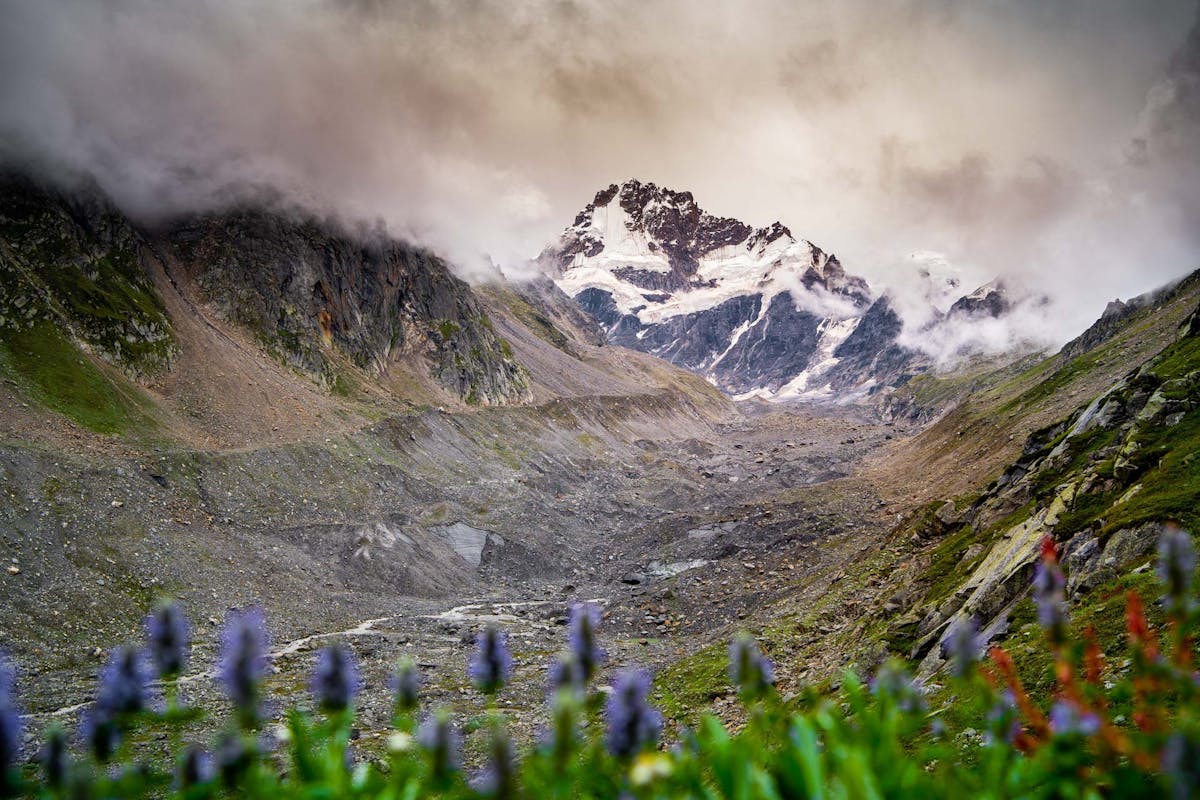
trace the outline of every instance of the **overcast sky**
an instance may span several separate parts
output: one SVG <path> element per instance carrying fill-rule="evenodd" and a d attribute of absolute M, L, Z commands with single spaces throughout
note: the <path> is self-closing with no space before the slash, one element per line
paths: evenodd
<path fill-rule="evenodd" d="M 912 253 L 937 253 L 973 283 L 1001 274 L 1047 292 L 1062 306 L 1050 335 L 1065 337 L 1095 317 L 1111 297 L 1128 296 L 1199 267 L 1200 36 L 1184 45 L 1197 17 L 1196 0 L 805 0 L 714 2 L 699 0 L 562 2 L 373 0 L 0 0 L 0 154 L 91 173 L 131 212 L 150 216 L 219 205 L 255 186 L 271 185 L 293 201 L 352 219 L 383 220 L 394 233 L 416 239 L 449 256 L 470 276 L 490 258 L 511 274 L 556 236 L 600 187 L 632 177 L 692 191 L 706 209 L 760 225 L 779 219 L 879 285 L 904 285 L 914 268 Z"/>

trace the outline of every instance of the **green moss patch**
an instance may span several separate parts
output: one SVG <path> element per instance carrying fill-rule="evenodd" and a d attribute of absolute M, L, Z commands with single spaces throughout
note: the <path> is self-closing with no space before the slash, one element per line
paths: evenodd
<path fill-rule="evenodd" d="M 43 322 L 25 330 L 0 329 L 0 369 L 14 376 L 35 401 L 93 431 L 108 434 L 124 433 L 135 427 L 143 427 L 150 421 L 142 409 L 143 401 L 132 387 L 119 386 L 86 357 L 53 325 Z"/>
<path fill-rule="evenodd" d="M 655 677 L 654 701 L 670 719 L 687 724 L 694 724 L 711 705 L 712 701 L 727 694 L 728 683 L 728 658 L 726 644 L 716 643 L 701 649 L 669 666 Z"/>
<path fill-rule="evenodd" d="M 986 540 L 984 534 L 968 526 L 949 536 L 936 547 L 929 565 L 923 573 L 923 578 L 929 581 L 929 588 L 925 596 L 926 603 L 937 603 L 951 594 L 964 578 L 964 571 L 957 569 L 970 545 Z"/>

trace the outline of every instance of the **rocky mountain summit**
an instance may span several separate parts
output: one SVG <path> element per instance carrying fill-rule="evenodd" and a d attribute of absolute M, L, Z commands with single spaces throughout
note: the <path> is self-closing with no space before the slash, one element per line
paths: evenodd
<path fill-rule="evenodd" d="M 904 325 L 888 295 L 875 292 L 865 279 L 847 272 L 837 258 L 811 242 L 797 237 L 779 221 L 758 229 L 735 219 L 713 216 L 698 206 L 692 194 L 632 180 L 601 190 L 543 257 L 555 272 L 557 285 L 600 322 L 609 342 L 650 353 L 701 374 L 731 395 L 772 399 L 844 399 L 871 395 L 902 383 L 931 366 L 929 359 L 917 350 L 896 343 Z M 953 303 L 947 311 L 930 310 L 935 324 L 981 315 L 1001 316 L 1011 309 L 1005 288 L 989 284 Z"/>

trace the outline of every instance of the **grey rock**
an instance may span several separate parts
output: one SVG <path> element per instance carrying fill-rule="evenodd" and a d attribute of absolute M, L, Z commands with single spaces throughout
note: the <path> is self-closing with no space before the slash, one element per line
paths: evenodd
<path fill-rule="evenodd" d="M 1068 575 L 1067 586 L 1068 594 L 1072 596 L 1080 592 L 1090 589 L 1094 583 L 1102 551 L 1102 546 L 1096 537 L 1089 531 L 1084 531 L 1071 538 L 1063 548 L 1063 564 Z"/>
<path fill-rule="evenodd" d="M 957 510 L 956 505 L 953 501 L 948 500 L 940 507 L 935 514 L 936 519 L 944 530 L 949 530 L 955 527 L 961 522 L 962 516 Z"/>
<path fill-rule="evenodd" d="M 1150 554 L 1154 549 L 1160 530 L 1158 524 L 1147 524 L 1131 529 L 1122 529 L 1111 535 L 1103 545 L 1091 532 L 1085 531 L 1073 537 L 1064 548 L 1064 562 L 1068 575 L 1067 589 L 1070 596 L 1090 591 L 1099 585 L 1115 578 L 1131 563 Z"/>
<path fill-rule="evenodd" d="M 959 562 L 959 567 L 966 567 L 972 564 L 986 552 L 987 546 L 981 543 L 976 543 L 969 546 L 964 552 Z"/>

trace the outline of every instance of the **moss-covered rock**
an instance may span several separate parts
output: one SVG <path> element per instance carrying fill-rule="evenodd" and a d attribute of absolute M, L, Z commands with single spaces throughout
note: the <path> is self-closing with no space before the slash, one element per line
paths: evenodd
<path fill-rule="evenodd" d="M 10 175 L 0 177 L 0 330 L 25 331 L 46 323 L 130 376 L 138 378 L 154 375 L 168 368 L 178 352 L 170 320 L 141 259 L 146 242 L 126 219 L 94 190 L 81 189 L 70 196 L 44 188 L 27 179 Z"/>

